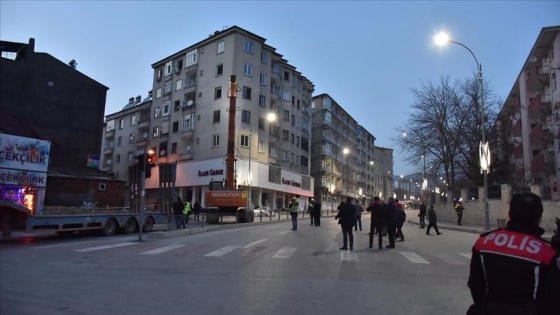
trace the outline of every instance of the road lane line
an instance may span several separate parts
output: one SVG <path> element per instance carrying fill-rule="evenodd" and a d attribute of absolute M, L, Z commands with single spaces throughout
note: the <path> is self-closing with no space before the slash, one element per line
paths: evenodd
<path fill-rule="evenodd" d="M 124 243 L 120 243 L 112 245 L 101 246 L 88 248 L 76 250 L 78 252 L 86 252 L 102 250 L 107 249 L 115 248 L 133 245 L 137 244 L 139 243 L 133 242 L 126 242 Z"/>
<path fill-rule="evenodd" d="M 292 230 L 288 230 L 280 233 L 278 234 L 284 234 L 292 232 L 290 231 Z"/>
<path fill-rule="evenodd" d="M 355 252 L 346 250 L 341 250 L 340 253 L 341 261 L 359 261 L 357 254 Z"/>
<path fill-rule="evenodd" d="M 175 245 L 171 245 L 163 247 L 157 249 L 144 252 L 143 252 L 139 254 L 148 255 L 154 255 L 159 254 L 176 249 L 187 245 L 181 244 L 177 244 Z"/>
<path fill-rule="evenodd" d="M 257 241 L 256 241 L 250 244 L 244 246 L 243 248 L 246 249 L 262 242 L 267 241 L 267 239 L 262 239 Z"/>
<path fill-rule="evenodd" d="M 209 253 L 203 256 L 210 257 L 220 257 L 240 247 L 241 246 L 235 245 L 228 245 L 230 246 L 226 246 L 214 251 Z"/>
<path fill-rule="evenodd" d="M 285 259 L 289 258 L 297 249 L 298 248 L 292 247 L 284 247 L 280 249 L 272 258 Z"/>
<path fill-rule="evenodd" d="M 436 258 L 437 257 L 447 263 L 457 265 L 461 265 L 465 264 L 464 262 L 454 258 L 446 254 L 436 254 Z"/>
<path fill-rule="evenodd" d="M 429 262 L 413 252 L 400 252 L 401 256 L 402 255 L 411 262 L 413 263 L 430 264 Z"/>
<path fill-rule="evenodd" d="M 472 257 L 472 253 L 460 253 L 460 255 L 466 257 L 466 258 L 471 259 Z"/>

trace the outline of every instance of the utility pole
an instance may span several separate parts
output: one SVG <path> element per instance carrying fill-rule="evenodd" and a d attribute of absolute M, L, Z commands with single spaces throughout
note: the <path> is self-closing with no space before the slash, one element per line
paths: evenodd
<path fill-rule="evenodd" d="M 226 162 L 226 187 L 231 189 L 235 189 L 234 184 L 234 164 L 235 158 L 234 154 L 235 130 L 235 122 L 236 100 L 237 94 L 236 75 L 230 75 L 230 91 L 229 98 L 230 98 L 229 107 L 228 137 L 227 151 Z"/>

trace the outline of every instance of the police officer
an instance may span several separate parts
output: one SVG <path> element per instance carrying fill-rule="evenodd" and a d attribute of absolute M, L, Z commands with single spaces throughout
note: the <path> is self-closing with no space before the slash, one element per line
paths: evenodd
<path fill-rule="evenodd" d="M 545 231 L 538 226 L 543 212 L 543 206 L 540 197 L 532 193 L 521 193 L 513 196 L 510 204 L 509 219 L 505 229 L 497 229 L 481 235 L 473 247 L 468 284 L 474 303 L 468 310 L 467 315 L 482 314 L 506 314 L 510 315 L 551 314 L 560 314 L 560 257 L 559 252 L 551 247 L 541 236 Z"/>
<path fill-rule="evenodd" d="M 186 201 L 183 209 L 183 213 L 185 217 L 186 222 L 188 225 L 190 214 L 192 210 L 191 202 L 190 201 Z"/>

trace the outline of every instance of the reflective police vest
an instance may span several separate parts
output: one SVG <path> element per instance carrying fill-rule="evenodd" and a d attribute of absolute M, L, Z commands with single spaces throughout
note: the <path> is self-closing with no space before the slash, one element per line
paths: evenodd
<path fill-rule="evenodd" d="M 296 214 L 299 210 L 299 204 L 296 200 L 292 201 L 291 209 L 290 211 L 292 212 L 296 212 Z"/>
<path fill-rule="evenodd" d="M 183 214 L 187 214 L 191 212 L 191 203 L 189 202 L 185 202 L 185 205 L 183 210 Z"/>

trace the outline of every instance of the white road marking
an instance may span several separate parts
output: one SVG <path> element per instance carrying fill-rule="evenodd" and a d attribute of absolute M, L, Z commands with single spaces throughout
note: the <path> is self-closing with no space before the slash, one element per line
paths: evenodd
<path fill-rule="evenodd" d="M 400 254 L 413 263 L 430 264 L 429 262 L 413 252 L 400 252 Z"/>
<path fill-rule="evenodd" d="M 472 257 L 472 253 L 460 253 L 460 255 L 466 257 L 466 258 L 471 259 Z"/>
<path fill-rule="evenodd" d="M 257 241 L 256 241 L 250 244 L 244 246 L 243 248 L 246 249 L 262 242 L 267 241 L 267 239 L 262 239 Z"/>
<path fill-rule="evenodd" d="M 297 249 L 298 248 L 292 247 L 283 247 L 272 257 L 274 258 L 285 259 L 290 257 Z"/>
<path fill-rule="evenodd" d="M 215 251 L 209 253 L 203 256 L 212 257 L 219 257 L 224 255 L 240 247 L 241 246 L 235 245 L 230 245 L 221 248 Z"/>
<path fill-rule="evenodd" d="M 140 254 L 149 255 L 154 255 L 159 254 L 179 248 L 185 246 L 184 244 L 178 244 L 174 245 L 171 245 L 160 248 L 153 250 L 140 253 Z"/>
<path fill-rule="evenodd" d="M 340 253 L 341 261 L 359 261 L 357 254 L 355 252 L 346 250 L 341 250 Z"/>
<path fill-rule="evenodd" d="M 283 232 L 279 233 L 281 234 L 284 234 L 292 232 L 290 231 L 292 230 L 288 230 Z"/>
<path fill-rule="evenodd" d="M 446 254 L 436 254 L 436 256 L 445 262 L 450 264 L 461 265 L 465 264 L 463 261 L 456 259 Z"/>
<path fill-rule="evenodd" d="M 102 250 L 106 249 L 115 248 L 133 245 L 137 244 L 139 243 L 131 242 L 126 242 L 124 243 L 120 243 L 112 245 L 101 246 L 88 248 L 76 250 L 78 252 L 86 252 Z"/>

